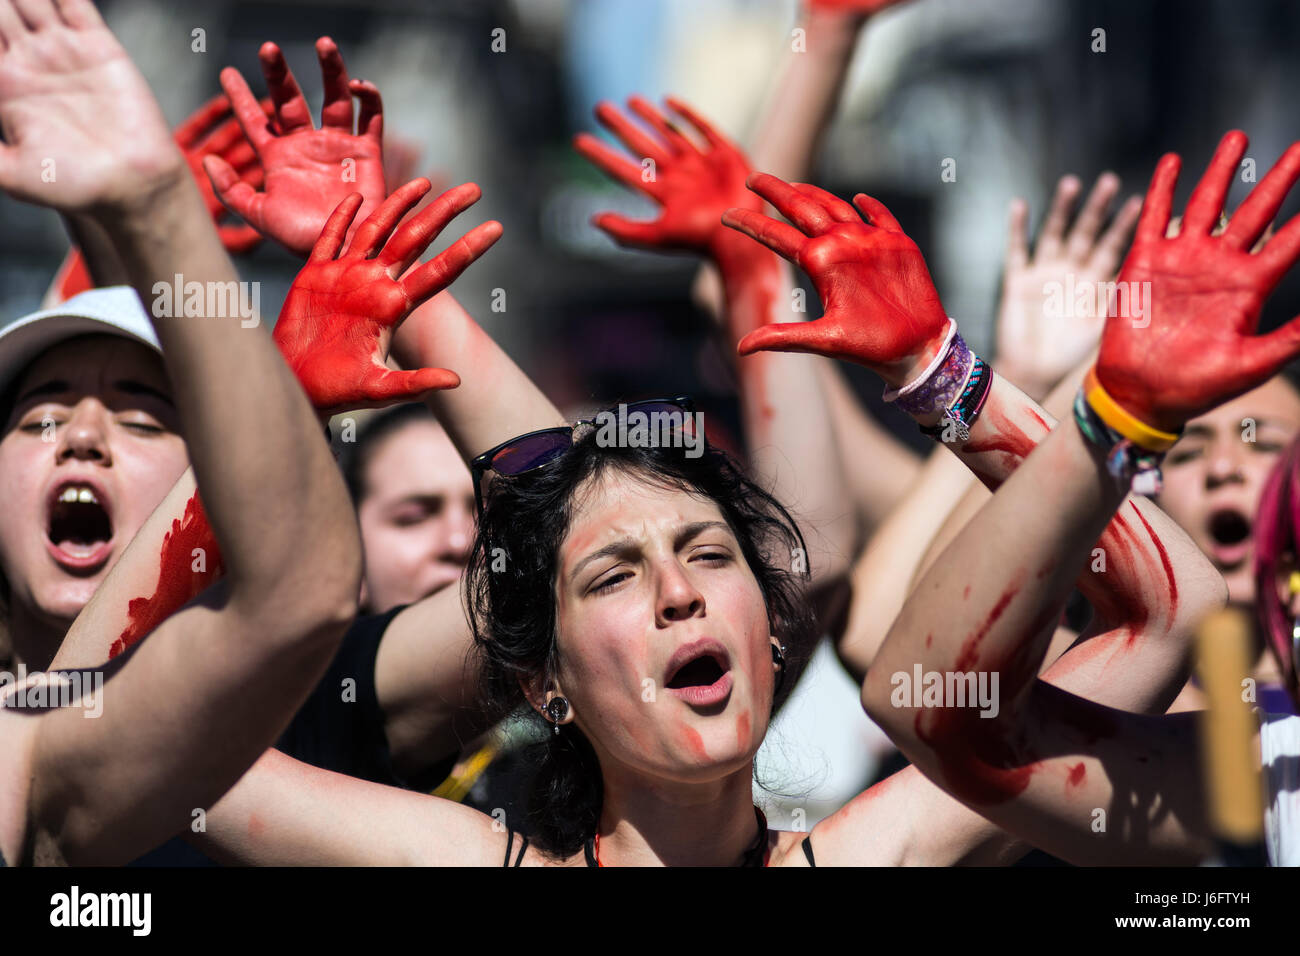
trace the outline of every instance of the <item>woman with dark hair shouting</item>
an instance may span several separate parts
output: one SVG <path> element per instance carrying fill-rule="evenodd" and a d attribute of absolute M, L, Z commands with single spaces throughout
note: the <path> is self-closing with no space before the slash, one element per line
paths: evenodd
<path fill-rule="evenodd" d="M 1084 751 L 1113 739 L 1098 713 L 1142 727 L 1144 718 L 1107 707 L 1160 712 L 1184 680 L 1185 639 L 1195 621 L 1223 601 L 1223 585 L 1193 547 L 1149 501 L 1124 501 L 1131 485 L 1152 486 L 1160 448 L 1183 419 L 1260 379 L 1299 348 L 1288 332 L 1255 340 L 1247 336 L 1264 292 L 1290 262 L 1287 230 L 1266 249 L 1246 300 L 1201 308 L 1234 245 L 1170 256 L 1160 237 L 1173 185 L 1168 160 L 1162 162 L 1125 279 L 1152 284 L 1150 325 L 1109 335 L 1079 419 L 1052 432 L 1037 407 L 971 355 L 944 312 L 919 252 L 880 203 L 860 195 L 856 209 L 815 188 L 757 176 L 752 186 L 800 228 L 745 210 L 727 221 L 809 269 L 827 308 L 822 320 L 761 328 L 742 343 L 742 351 L 772 346 L 853 358 L 880 373 L 892 398 L 999 491 L 918 588 L 867 679 L 863 700 L 946 795 L 912 767 L 865 792 L 806 834 L 770 831 L 751 803 L 752 766 L 786 674 L 808 639 L 796 528 L 782 507 L 719 453 L 699 447 L 689 403 L 677 398 L 618 409 L 671 423 L 652 444 L 603 427 L 611 418 L 529 433 L 496 446 L 474 460 L 484 506 L 466 588 L 486 702 L 501 711 L 525 701 L 555 742 L 534 792 L 533 842 L 517 839 L 514 822 L 444 801 L 331 774 L 269 752 L 210 812 L 203 845 L 239 862 L 491 865 L 761 865 L 928 863 L 1008 859 L 1020 850 L 1004 830 L 1072 859 L 1092 821 L 1075 794 L 1105 779 Z M 1093 626 L 1039 681 L 1036 660 L 1098 538 L 1108 567 L 1084 582 L 1095 607 Z M 1271 217 L 1293 175 L 1290 155 L 1248 202 L 1233 243 Z M 1241 361 L 1200 367 L 1187 389 L 1157 348 L 1134 348 L 1143 335 L 1212 360 L 1226 343 Z M 1207 206 L 1221 206 L 1227 160 L 1219 158 L 1189 211 L 1189 248 Z M 1025 744 L 1027 714 L 1059 728 L 1057 737 Z M 1093 841 L 1094 860 L 1124 859 L 1118 836 Z M 1198 351 L 1192 337 L 1218 335 L 1217 348 Z M 944 694 L 956 684 L 971 691 L 959 704 Z M 452 632 L 466 623 L 449 614 L 438 627 Z"/>

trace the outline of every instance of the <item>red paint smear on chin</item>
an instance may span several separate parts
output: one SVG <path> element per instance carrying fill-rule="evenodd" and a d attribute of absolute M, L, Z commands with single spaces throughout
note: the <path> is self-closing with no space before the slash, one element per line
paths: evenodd
<path fill-rule="evenodd" d="M 154 630 L 160 623 L 203 591 L 222 574 L 223 567 L 219 549 L 197 492 L 187 502 L 183 516 L 173 521 L 172 530 L 165 536 L 160 555 L 159 578 L 153 596 L 131 599 L 128 608 L 128 626 L 110 648 L 109 658 L 116 657 Z M 205 571 L 192 571 L 194 549 L 202 549 L 205 555 Z"/>
<path fill-rule="evenodd" d="M 700 733 L 693 728 L 688 726 L 683 726 L 683 733 L 687 746 L 696 757 L 703 762 L 708 761 L 709 756 L 705 747 Z"/>

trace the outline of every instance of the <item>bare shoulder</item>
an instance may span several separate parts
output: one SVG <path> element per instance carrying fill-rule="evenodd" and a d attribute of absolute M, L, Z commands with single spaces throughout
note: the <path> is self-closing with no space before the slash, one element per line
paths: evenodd
<path fill-rule="evenodd" d="M 774 847 L 771 866 L 894 866 L 907 864 L 912 831 L 912 822 L 923 809 L 916 802 L 925 794 L 905 771 L 892 776 L 861 793 L 835 813 L 819 822 L 807 833 L 780 832 Z M 916 781 L 926 782 L 917 774 Z"/>
<path fill-rule="evenodd" d="M 5 708 L 0 700 L 0 851 L 9 865 L 18 865 L 23 851 L 27 827 L 27 811 L 31 773 L 31 756 L 38 718 L 32 714 Z"/>

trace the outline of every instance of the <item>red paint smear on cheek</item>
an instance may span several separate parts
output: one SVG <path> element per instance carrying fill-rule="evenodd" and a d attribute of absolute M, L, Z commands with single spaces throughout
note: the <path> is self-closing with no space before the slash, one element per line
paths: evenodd
<path fill-rule="evenodd" d="M 737 740 L 739 749 L 744 750 L 749 747 L 751 735 L 751 721 L 749 711 L 744 711 L 737 717 Z"/>
<path fill-rule="evenodd" d="M 160 554 L 159 578 L 153 596 L 131 599 L 128 608 L 128 625 L 109 650 L 110 658 L 118 656 L 156 628 L 160 623 L 203 591 L 223 573 L 223 564 L 218 547 L 197 492 L 188 500 L 183 517 L 173 521 L 172 530 L 165 536 Z M 193 571 L 195 548 L 204 551 L 204 571 Z"/>

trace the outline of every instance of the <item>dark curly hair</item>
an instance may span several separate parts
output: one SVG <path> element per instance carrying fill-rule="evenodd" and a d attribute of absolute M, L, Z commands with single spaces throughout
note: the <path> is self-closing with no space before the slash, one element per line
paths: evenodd
<path fill-rule="evenodd" d="M 734 534 L 763 595 L 772 633 L 786 645 L 786 669 L 781 698 L 792 689 L 817 637 L 816 622 L 804 592 L 808 578 L 805 542 L 793 518 L 775 498 L 754 483 L 727 454 L 706 446 L 697 458 L 687 457 L 680 448 L 601 447 L 594 431 L 578 440 L 562 458 L 529 474 L 493 481 L 464 580 L 467 611 L 480 659 L 480 693 L 486 713 L 497 719 L 518 711 L 543 731 L 528 801 L 527 828 L 540 849 L 560 857 L 575 854 L 596 831 L 604 795 L 598 760 L 588 740 L 574 724 L 563 724 L 559 735 L 527 703 L 520 684 L 553 676 L 557 667 L 556 581 L 560 546 L 571 525 L 575 493 L 608 471 L 623 472 L 655 486 L 682 491 L 715 502 Z"/>

